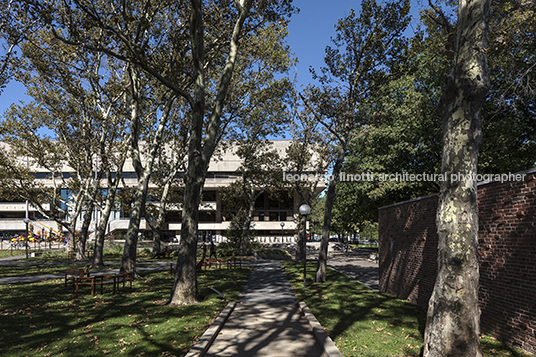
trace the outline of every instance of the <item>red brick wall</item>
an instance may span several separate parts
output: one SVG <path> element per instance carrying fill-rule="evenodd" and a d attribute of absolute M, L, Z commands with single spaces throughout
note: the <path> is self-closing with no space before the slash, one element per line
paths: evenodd
<path fill-rule="evenodd" d="M 478 185 L 479 225 L 480 287 L 481 327 L 483 332 L 529 352 L 536 353 L 536 177 L 535 170 L 530 170 L 523 182 L 494 182 Z M 381 208 L 379 212 L 380 291 L 390 293 L 426 308 L 433 289 L 437 268 L 437 237 L 435 219 L 438 195 L 431 195 L 423 198 Z"/>

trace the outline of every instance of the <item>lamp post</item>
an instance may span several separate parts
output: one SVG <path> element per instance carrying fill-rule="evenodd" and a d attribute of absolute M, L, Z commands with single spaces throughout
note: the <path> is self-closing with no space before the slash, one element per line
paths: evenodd
<path fill-rule="evenodd" d="M 26 230 L 25 248 L 26 250 L 26 258 L 27 260 L 29 256 L 28 247 L 28 239 L 29 241 L 28 227 L 30 220 L 29 218 L 24 218 L 23 220 L 25 224 Z"/>
<path fill-rule="evenodd" d="M 283 222 L 281 222 L 280 225 L 282 229 L 282 241 L 281 241 L 283 244 L 284 235 L 283 237 L 285 223 Z"/>
<path fill-rule="evenodd" d="M 303 204 L 299 207 L 299 211 L 302 216 L 303 216 L 303 220 L 304 232 L 302 242 L 303 262 L 303 271 L 304 287 L 306 287 L 306 248 L 307 226 L 307 217 L 310 213 L 311 212 L 311 208 L 308 204 Z"/>

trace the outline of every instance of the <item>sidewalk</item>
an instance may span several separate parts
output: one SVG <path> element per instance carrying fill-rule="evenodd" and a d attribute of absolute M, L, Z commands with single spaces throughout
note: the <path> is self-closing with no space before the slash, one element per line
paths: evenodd
<path fill-rule="evenodd" d="M 259 261 L 244 288 L 235 308 L 204 356 L 292 356 L 323 357 L 327 356 L 322 345 L 317 341 L 307 320 L 299 310 L 296 299 L 289 282 L 278 261 Z"/>
<path fill-rule="evenodd" d="M 379 292 L 379 268 L 378 263 L 374 263 L 367 260 L 368 253 L 364 253 L 356 251 L 351 251 L 347 253 L 340 251 L 334 251 L 330 249 L 328 256 L 328 260 L 327 265 L 336 271 L 367 286 L 374 291 Z"/>

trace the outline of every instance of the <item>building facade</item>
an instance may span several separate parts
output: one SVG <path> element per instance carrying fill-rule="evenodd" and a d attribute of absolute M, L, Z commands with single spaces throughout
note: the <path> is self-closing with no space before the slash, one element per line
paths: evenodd
<path fill-rule="evenodd" d="M 222 189 L 242 178 L 238 170 L 242 162 L 235 152 L 232 145 L 227 145 L 228 148 L 210 162 L 205 182 L 200 209 L 198 230 L 200 235 L 211 238 L 218 242 L 225 241 L 225 231 L 229 228 L 230 219 L 223 214 L 221 194 Z M 256 201 L 252 227 L 257 241 L 265 243 L 286 242 L 294 242 L 297 236 L 298 208 L 302 202 L 290 184 L 287 189 L 275 198 L 266 194 L 261 194 Z M 62 230 L 55 221 L 46 220 L 30 203 L 9 201 L 0 197 L 0 238 L 9 239 L 25 232 L 26 226 L 24 220 L 26 216 L 30 221 L 30 228 L 36 236 L 61 235 Z M 163 228 L 163 236 L 171 241 L 180 240 L 181 220 L 181 202 L 170 202 L 167 206 L 166 221 Z M 120 237 L 128 229 L 129 219 L 127 211 L 118 202 L 112 212 L 107 227 L 107 234 Z M 135 187 L 138 181 L 130 158 L 123 168 L 123 190 L 126 186 Z M 271 141 L 271 150 L 276 150 L 280 156 L 284 158 L 291 141 L 287 140 Z M 53 185 L 48 172 L 38 167 L 30 168 L 37 179 L 46 185 Z M 95 209 L 90 226 L 90 232 L 94 231 L 101 218 L 101 212 Z M 143 218 L 140 227 L 140 233 L 146 237 L 150 236 L 150 228 Z M 156 197 L 148 195 L 148 205 L 159 205 Z M 325 183 L 319 182 L 314 194 L 319 194 L 325 187 Z M 68 199 L 69 194 L 68 190 L 62 190 L 62 198 Z M 81 230 L 82 218 L 80 215 L 77 224 L 77 230 Z M 149 190 L 156 189 L 155 185 L 151 182 Z M 63 175 L 69 175 L 68 168 L 64 169 Z"/>

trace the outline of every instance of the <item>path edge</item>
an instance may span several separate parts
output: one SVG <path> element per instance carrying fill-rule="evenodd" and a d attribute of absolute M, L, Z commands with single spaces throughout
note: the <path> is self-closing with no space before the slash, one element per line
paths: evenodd
<path fill-rule="evenodd" d="M 307 320 L 312 329 L 314 335 L 317 340 L 322 346 L 326 354 L 330 357 L 343 357 L 343 356 L 316 318 L 312 313 L 308 307 L 305 302 L 299 302 L 298 304 L 301 311 L 304 316 Z"/>
<path fill-rule="evenodd" d="M 185 357 L 203 357 L 206 353 L 210 347 L 225 323 L 232 312 L 236 306 L 236 302 L 232 301 L 234 302 L 229 302 L 222 312 L 218 316 L 207 330 L 203 334 L 194 346 L 190 350 Z"/>

